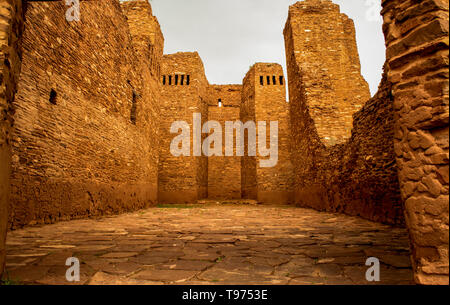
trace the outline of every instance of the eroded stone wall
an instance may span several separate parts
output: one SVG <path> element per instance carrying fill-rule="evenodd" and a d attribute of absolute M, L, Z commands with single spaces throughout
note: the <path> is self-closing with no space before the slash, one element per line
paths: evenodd
<path fill-rule="evenodd" d="M 159 79 L 161 74 L 161 65 L 164 48 L 164 37 L 157 19 L 152 12 L 152 8 L 147 0 L 135 0 L 120 3 L 123 12 L 127 18 L 129 26 L 130 32 L 133 38 L 133 43 L 134 47 L 140 55 L 140 59 L 148 61 L 151 73 L 153 75 Z"/>
<path fill-rule="evenodd" d="M 197 113 L 202 115 L 202 123 L 207 121 L 208 116 L 207 89 L 209 85 L 206 78 L 202 61 L 197 52 L 192 53 L 180 53 L 164 55 L 162 65 L 162 74 L 161 129 L 160 161 L 159 170 L 159 201 L 163 203 L 191 203 L 203 198 L 207 198 L 207 184 L 208 179 L 207 158 L 201 153 L 194 156 L 193 136 L 194 132 L 193 115 Z M 170 150 L 171 141 L 180 133 L 170 133 L 171 125 L 177 121 L 183 121 L 189 124 L 190 130 L 190 151 L 189 156 L 174 156 Z M 207 134 L 201 134 L 202 141 Z M 201 132 L 201 124 L 197 130 Z"/>
<path fill-rule="evenodd" d="M 157 87 L 158 79 L 151 76 L 148 67 L 134 51 L 128 24 L 120 9 L 119 2 L 114 0 L 81 2 L 81 22 L 68 22 L 65 17 L 66 7 L 63 2 L 29 2 L 27 7 L 23 46 L 22 71 L 14 104 L 15 110 L 15 122 L 12 137 L 12 184 L 10 214 L 10 228 L 16 228 L 26 224 L 47 223 L 65 219 L 115 213 L 146 207 L 155 202 L 157 197 L 157 150 L 152 145 L 151 139 L 157 137 L 156 130 L 158 117 L 152 108 L 159 108 L 151 87 Z"/>
<path fill-rule="evenodd" d="M 370 93 L 368 85 L 361 74 L 359 56 L 356 43 L 355 30 L 353 21 L 340 12 L 339 6 L 328 0 L 307 0 L 296 3 L 289 8 L 289 15 L 285 30 L 286 42 L 294 52 L 288 52 L 288 61 L 297 62 L 299 67 L 299 73 L 302 79 L 304 93 L 308 98 L 309 114 L 313 120 L 317 133 L 324 144 L 328 146 L 344 142 L 351 136 L 352 122 L 352 115 L 359 110 L 370 97 Z"/>
<path fill-rule="evenodd" d="M 222 129 L 222 156 L 212 156 L 208 158 L 208 199 L 241 199 L 241 157 L 236 155 L 236 150 L 238 143 L 234 140 L 233 148 L 234 156 L 225 156 L 225 126 L 226 122 L 235 122 L 240 120 L 240 110 L 242 85 L 211 85 L 208 89 L 208 120 L 219 122 Z M 236 132 L 234 131 L 233 136 L 236 137 Z"/>
<path fill-rule="evenodd" d="M 402 197 L 405 202 L 405 215 L 410 234 L 414 269 L 417 282 L 423 284 L 449 284 L 449 258 L 448 254 L 449 230 L 449 68 L 448 36 L 449 32 L 449 0 L 429 0 L 425 1 L 399 0 L 383 0 L 384 30 L 387 48 L 388 79 L 392 84 L 393 103 L 395 111 L 395 150 L 399 172 L 399 178 Z"/>
<path fill-rule="evenodd" d="M 242 99 L 241 116 L 242 122 L 253 121 L 258 127 L 258 122 L 266 122 L 266 143 L 261 142 L 257 132 L 256 157 L 248 156 L 248 137 L 245 142 L 245 156 L 242 160 L 242 186 L 244 198 L 256 199 L 262 203 L 277 203 L 284 204 L 292 202 L 293 188 L 293 167 L 291 161 L 291 147 L 289 113 L 289 108 L 286 99 L 286 84 L 282 67 L 278 64 L 256 63 L 248 72 L 244 80 Z M 276 139 L 278 144 L 276 161 L 273 166 L 263 167 L 260 162 L 270 158 L 261 155 L 260 146 L 270 147 L 270 121 L 278 123 L 278 135 Z"/>
<path fill-rule="evenodd" d="M 244 155 L 241 159 L 241 196 L 245 199 L 257 199 L 257 178 L 256 174 L 257 170 L 257 166 L 256 157 L 249 156 L 249 141 L 248 137 L 249 131 L 244 129 Z M 255 121 L 255 107 L 256 69 L 250 69 L 243 80 L 243 85 L 241 101 L 240 119 L 242 123 L 253 122 Z"/>
<path fill-rule="evenodd" d="M 399 225 L 404 223 L 402 204 L 400 199 L 396 165 L 393 147 L 394 123 L 390 83 L 384 78 L 376 95 L 364 104 L 362 98 L 367 89 L 366 84 L 359 75 L 359 58 L 353 57 L 351 66 L 346 66 L 354 77 L 355 84 L 348 87 L 354 96 L 354 102 L 344 91 L 348 88 L 341 83 L 342 88 L 334 87 L 320 82 L 312 86 L 311 81 L 311 67 L 320 66 L 328 69 L 326 80 L 330 79 L 332 71 L 336 69 L 326 58 L 322 61 L 329 66 L 322 66 L 321 59 L 316 56 L 308 58 L 301 56 L 304 46 L 314 37 L 314 41 L 328 41 L 328 32 L 333 26 L 330 20 L 345 20 L 350 25 L 350 20 L 338 14 L 339 9 L 328 1 L 307 0 L 296 4 L 290 8 L 289 18 L 285 30 L 286 52 L 288 68 L 292 141 L 292 158 L 295 168 L 295 204 L 325 211 L 341 212 L 352 215 L 356 215 L 375 221 Z M 330 105 L 336 105 L 337 122 L 353 127 L 350 138 L 342 143 L 332 146 L 324 138 L 320 131 L 320 126 L 323 122 L 316 109 L 320 101 L 325 109 Z M 322 52 L 324 58 L 331 53 L 345 58 L 349 55 L 346 46 L 335 46 L 334 51 Z M 348 117 L 354 111 L 342 112 L 337 109 L 344 104 L 351 105 L 365 105 L 352 116 Z M 311 93 L 311 87 L 319 92 L 322 85 L 327 95 L 325 100 L 319 100 L 315 94 Z M 346 41 L 354 41 L 354 37 L 347 36 Z M 358 83 L 362 93 L 356 94 Z M 310 28 L 309 21 L 313 20 L 314 26 Z M 306 19 L 307 28 L 301 23 Z M 339 121 L 344 117 L 347 123 Z M 305 33 L 305 29 L 312 30 Z"/>
<path fill-rule="evenodd" d="M 23 29 L 23 19 L 22 2 L 19 0 L 1 0 L 0 3 L 0 278 L 1 280 L 5 261 L 5 245 L 8 217 L 8 207 L 10 183 L 9 179 L 10 173 L 10 161 L 11 157 L 10 148 L 10 134 L 13 121 L 13 109 L 12 104 L 16 92 L 17 84 L 17 79 L 19 76 L 21 64 L 20 53 L 21 52 L 20 39 Z"/>

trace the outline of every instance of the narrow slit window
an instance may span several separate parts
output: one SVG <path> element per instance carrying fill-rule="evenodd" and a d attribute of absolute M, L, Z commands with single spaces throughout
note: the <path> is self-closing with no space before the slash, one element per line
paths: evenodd
<path fill-rule="evenodd" d="M 267 85 L 270 85 L 270 76 L 267 76 Z"/>
<path fill-rule="evenodd" d="M 50 93 L 49 102 L 54 105 L 58 104 L 57 103 L 57 92 L 53 89 L 51 89 Z"/>
<path fill-rule="evenodd" d="M 218 101 L 218 107 L 222 107 L 223 105 L 222 101 L 220 98 Z"/>
<path fill-rule="evenodd" d="M 162 82 L 164 86 L 165 84 L 166 86 L 166 77 L 164 74 Z"/>
<path fill-rule="evenodd" d="M 273 76 L 272 79 L 273 85 L 276 85 L 276 76 Z"/>
<path fill-rule="evenodd" d="M 190 85 L 190 75 L 187 75 L 186 84 L 186 85 Z"/>
<path fill-rule="evenodd" d="M 264 77 L 262 76 L 260 76 L 260 85 L 263 86 L 264 84 Z"/>
<path fill-rule="evenodd" d="M 169 85 L 172 85 L 172 77 L 170 74 L 169 79 Z"/>
<path fill-rule="evenodd" d="M 133 125 L 136 125 L 137 117 L 137 94 L 133 91 L 132 105 L 130 115 L 130 120 Z"/>
<path fill-rule="evenodd" d="M 281 77 L 280 75 L 279 80 L 280 85 L 284 85 L 284 79 L 282 75 Z"/>
<path fill-rule="evenodd" d="M 178 85 L 179 75 L 175 75 L 175 85 Z"/>
<path fill-rule="evenodd" d="M 184 83 L 185 75 L 181 75 L 181 78 L 180 85 L 182 85 L 183 87 Z"/>

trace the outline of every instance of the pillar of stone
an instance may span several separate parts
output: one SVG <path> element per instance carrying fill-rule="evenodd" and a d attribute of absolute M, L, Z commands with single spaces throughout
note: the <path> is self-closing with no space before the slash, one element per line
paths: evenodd
<path fill-rule="evenodd" d="M 153 14 L 151 4 L 146 0 L 134 0 L 120 3 L 122 11 L 127 18 L 131 35 L 133 39 L 133 45 L 141 60 L 148 62 L 152 74 L 159 79 L 161 71 L 161 64 L 164 47 L 164 37 L 159 23 L 157 19 Z"/>
<path fill-rule="evenodd" d="M 201 150 L 201 146 L 197 146 L 201 151 L 194 151 L 194 115 L 201 114 L 201 124 L 207 122 L 208 114 L 207 91 L 209 84 L 206 78 L 202 60 L 197 52 L 182 52 L 163 56 L 161 78 L 162 85 L 161 118 L 160 160 L 159 169 L 158 198 L 161 203 L 194 203 L 199 199 L 207 198 L 208 171 L 207 166 L 208 161 Z M 178 134 L 170 132 L 172 124 L 177 121 L 183 121 L 189 124 L 190 130 L 190 151 L 189 156 L 174 156 L 170 150 L 171 142 Z M 202 133 L 201 138 L 201 145 L 207 134 Z M 196 131 L 201 131 L 202 125 L 199 125 Z"/>
<path fill-rule="evenodd" d="M 20 71 L 20 37 L 22 32 L 23 22 L 21 0 L 0 0 L 0 280 L 4 269 L 6 249 L 5 248 L 8 217 L 10 161 L 11 154 L 10 149 L 9 135 L 12 124 L 12 103 L 16 90 L 16 81 Z"/>
<path fill-rule="evenodd" d="M 449 66 L 449 4 L 448 0 L 415 1 L 411 0 L 383 0 L 384 33 L 387 47 L 388 79 L 392 83 L 395 113 L 395 147 L 402 198 L 405 202 L 405 215 L 411 238 L 412 258 L 416 282 L 422 284 L 449 284 L 449 258 L 448 254 L 449 232 Z"/>
<path fill-rule="evenodd" d="M 369 87 L 361 74 L 360 61 L 357 48 L 354 23 L 349 17 L 341 13 L 339 6 L 328 0 L 304 0 L 289 7 L 289 15 L 284 32 L 286 44 L 288 66 L 297 64 L 303 88 L 292 88 L 292 90 L 304 90 L 308 101 L 309 112 L 321 141 L 327 146 L 344 143 L 350 138 L 353 120 L 352 115 L 359 110 L 370 97 Z"/>
<path fill-rule="evenodd" d="M 245 155 L 242 160 L 242 196 L 246 199 L 257 199 L 260 203 L 283 204 L 291 203 L 293 198 L 293 167 L 291 161 L 290 127 L 289 120 L 289 105 L 286 99 L 286 82 L 281 65 L 273 63 L 258 63 L 253 65 L 244 79 L 243 84 L 241 111 L 241 121 L 245 123 L 252 120 L 258 128 L 258 122 L 266 122 L 266 141 L 261 143 L 257 127 L 256 152 L 256 157 L 248 156 L 248 136 L 245 141 Z M 260 146 L 270 148 L 270 127 L 272 121 L 278 123 L 277 150 L 277 160 L 272 166 L 262 165 L 262 162 L 268 161 L 270 156 L 261 156 Z"/>

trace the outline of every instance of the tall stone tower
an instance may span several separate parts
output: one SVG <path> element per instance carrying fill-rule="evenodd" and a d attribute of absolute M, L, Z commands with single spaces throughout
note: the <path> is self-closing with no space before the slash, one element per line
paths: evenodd
<path fill-rule="evenodd" d="M 151 6 L 147 0 L 135 0 L 133 1 L 121 2 L 121 6 L 123 13 L 127 16 L 130 32 L 133 38 L 133 46 L 140 56 L 142 60 L 148 61 L 152 74 L 159 78 L 161 70 L 161 64 L 164 48 L 164 38 L 157 18 L 153 15 Z"/>
<path fill-rule="evenodd" d="M 257 150 L 256 157 L 248 156 L 248 136 L 245 142 L 245 155 L 242 159 L 242 197 L 249 199 L 256 199 L 263 203 L 288 203 L 292 200 L 293 171 L 290 159 L 290 142 L 289 109 L 286 99 L 286 88 L 284 75 L 281 65 L 270 63 L 256 63 L 250 70 L 244 79 L 243 84 L 241 111 L 241 122 L 253 121 L 257 124 L 261 121 L 266 122 L 266 143 L 262 143 L 257 136 Z M 261 161 L 269 159 L 259 154 L 259 147 L 265 145 L 268 149 L 270 145 L 270 121 L 278 123 L 278 135 L 277 164 L 272 167 L 261 167 Z"/>
<path fill-rule="evenodd" d="M 162 84 L 161 119 L 161 135 L 159 177 L 159 201 L 163 203 L 191 203 L 199 199 L 207 197 L 207 159 L 200 151 L 201 157 L 197 151 L 194 157 L 194 125 L 193 118 L 194 114 L 200 114 L 204 123 L 208 118 L 208 104 L 206 98 L 208 83 L 205 75 L 203 63 L 197 52 L 193 53 L 179 53 L 168 55 L 164 55 L 163 59 L 161 80 Z M 188 123 L 190 128 L 190 156 L 174 156 L 170 150 L 171 142 L 177 135 L 170 132 L 172 123 L 178 121 L 184 121 Z M 206 135 L 201 133 L 202 142 Z M 196 127 L 201 129 L 201 125 Z"/>
<path fill-rule="evenodd" d="M 368 85 L 361 74 L 359 57 L 356 43 L 354 22 L 345 15 L 340 13 L 339 6 L 328 0 L 306 0 L 292 5 L 289 10 L 289 15 L 284 32 L 286 47 L 290 96 L 291 101 L 296 100 L 298 95 L 302 92 L 306 98 L 305 104 L 314 123 L 321 141 L 328 146 L 345 142 L 351 136 L 352 122 L 352 116 L 371 97 Z"/>

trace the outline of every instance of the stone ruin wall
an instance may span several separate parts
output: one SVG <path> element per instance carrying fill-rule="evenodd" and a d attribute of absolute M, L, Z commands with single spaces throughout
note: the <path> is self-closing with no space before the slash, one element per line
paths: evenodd
<path fill-rule="evenodd" d="M 284 74 L 279 64 L 257 64 L 252 67 L 241 85 L 209 85 L 205 75 L 202 61 L 197 53 L 177 53 L 169 55 L 164 55 L 162 69 L 163 94 L 161 116 L 161 158 L 159 174 L 159 200 L 163 203 L 191 203 L 201 199 L 254 199 L 264 203 L 291 203 L 293 194 L 293 167 L 290 161 L 289 116 Z M 237 143 L 234 141 L 234 157 L 193 157 L 193 132 L 192 117 L 195 112 L 202 113 L 202 124 L 209 120 L 219 122 L 223 130 L 222 145 L 222 154 L 225 155 L 225 122 L 240 120 L 244 123 L 248 121 L 267 121 L 267 138 L 269 138 L 269 121 L 279 121 L 279 149 L 278 164 L 272 168 L 260 168 L 259 163 L 260 157 L 236 156 Z M 189 123 L 191 135 L 191 157 L 175 157 L 170 152 L 170 143 L 177 134 L 169 133 L 171 124 L 179 119 Z M 245 151 L 248 151 L 248 140 L 245 139 Z M 202 133 L 202 142 L 209 135 Z M 220 99 L 223 107 L 218 107 Z M 259 77 L 263 77 L 263 85 Z M 186 83 L 189 75 L 189 85 Z"/>
<path fill-rule="evenodd" d="M 428 0 L 424 1 L 402 0 L 382 0 L 383 5 L 384 29 L 387 49 L 388 80 L 392 85 L 392 94 L 395 117 L 394 138 L 401 194 L 405 204 L 406 222 L 410 233 L 415 279 L 418 284 L 449 284 L 449 258 L 448 254 L 449 232 L 449 55 L 449 0 Z"/>
<path fill-rule="evenodd" d="M 208 172 L 207 165 L 207 158 L 203 156 L 194 156 L 193 149 L 193 113 L 200 113 L 202 117 L 202 123 L 206 122 L 208 117 L 207 89 L 209 85 L 206 78 L 202 61 L 197 52 L 192 53 L 179 53 L 163 56 L 161 78 L 162 84 L 161 119 L 161 135 L 159 177 L 159 202 L 164 203 L 191 203 L 201 199 L 207 198 L 207 176 Z M 186 121 L 190 127 L 190 156 L 173 156 L 170 151 L 170 142 L 180 133 L 174 134 L 170 133 L 171 124 L 176 121 Z M 206 138 L 206 134 L 202 134 L 202 140 Z"/>
<path fill-rule="evenodd" d="M 134 51 L 137 56 L 137 67 L 142 66 L 139 71 L 141 78 L 141 95 L 146 97 L 145 110 L 141 112 L 146 123 L 146 129 L 144 135 L 148 137 L 149 146 L 150 152 L 149 157 L 152 164 L 152 191 L 154 196 L 157 197 L 160 136 L 161 136 L 160 127 L 161 108 L 160 104 L 162 100 L 161 88 L 162 89 L 160 80 L 162 59 L 164 50 L 164 37 L 162 33 L 160 25 L 157 19 L 152 13 L 151 5 L 146 0 L 138 1 L 120 2 L 121 10 L 126 17 Z"/>
<path fill-rule="evenodd" d="M 10 172 L 10 161 L 11 157 L 10 148 L 10 135 L 14 113 L 12 105 L 16 91 L 17 78 L 19 76 L 21 64 L 21 53 L 20 39 L 23 29 L 23 14 L 21 1 L 17 0 L 0 0 L 0 277 L 1 279 L 5 261 L 5 243 L 8 220 L 8 209 L 10 182 L 9 180 Z"/>
<path fill-rule="evenodd" d="M 285 30 L 286 52 L 288 64 L 291 121 L 293 153 L 292 158 L 295 168 L 295 203 L 300 206 L 313 208 L 324 211 L 340 212 L 363 217 L 375 221 L 403 226 L 404 220 L 393 147 L 394 121 L 390 89 L 390 83 L 384 78 L 376 95 L 365 104 L 362 98 L 368 96 L 368 89 L 360 74 L 359 59 L 356 55 L 356 45 L 353 29 L 347 29 L 341 37 L 338 32 L 329 34 L 328 25 L 343 20 L 348 24 L 352 24 L 348 18 L 339 13 L 339 8 L 329 1 L 308 0 L 291 6 Z M 337 57 L 348 58 L 338 64 L 331 59 L 314 56 L 307 60 L 301 55 L 307 42 L 323 41 L 342 44 L 333 46 L 334 52 L 328 52 Z M 340 144 L 334 145 L 325 139 L 335 135 L 325 133 L 331 125 L 327 122 L 330 118 L 326 112 L 317 112 L 317 109 L 325 109 L 332 106 L 338 118 L 330 117 L 333 121 L 353 129 L 348 140 L 344 141 L 346 132 L 341 133 Z M 354 71 L 350 79 L 341 79 L 339 74 L 329 74 L 327 83 L 318 83 L 311 88 L 311 79 L 317 78 L 317 67 L 324 71 Z M 316 95 L 313 91 L 320 93 L 320 86 L 325 86 L 326 96 Z M 341 91 L 350 87 L 354 100 Z M 333 92 L 326 89 L 338 89 L 333 97 Z M 363 104 L 362 110 L 355 112 Z M 329 79 L 335 75 L 337 80 Z M 340 84 L 334 87 L 329 84 Z M 335 37 L 333 42 L 330 37 Z M 359 85 L 360 91 L 356 92 Z"/>
<path fill-rule="evenodd" d="M 157 129 L 159 101 L 152 92 L 157 90 L 159 79 L 150 73 L 148 63 L 140 59 L 139 53 L 134 52 L 128 24 L 117 1 L 81 1 L 81 22 L 67 22 L 65 18 L 66 6 L 61 2 L 29 2 L 27 7 L 25 29 L 23 36 L 23 60 L 17 95 L 14 102 L 15 114 L 15 127 L 12 134 L 12 162 L 10 215 L 9 216 L 10 228 L 16 228 L 27 224 L 48 223 L 66 219 L 116 213 L 147 207 L 157 200 L 157 142 L 151 141 L 158 138 Z"/>
<path fill-rule="evenodd" d="M 148 61 L 148 65 L 150 68 L 150 73 L 159 79 L 161 75 L 161 66 L 164 49 L 164 38 L 158 19 L 153 15 L 152 8 L 146 0 L 136 1 L 120 2 L 122 11 L 127 18 L 129 26 L 130 32 L 133 38 L 133 45 L 135 50 L 137 50 L 141 60 Z"/>
<path fill-rule="evenodd" d="M 295 169 L 295 196 L 297 204 L 323 210 L 345 212 L 378 221 L 401 225 L 403 221 L 398 188 L 406 207 L 406 223 L 410 230 L 416 281 L 423 284 L 448 284 L 448 0 L 411 1 L 383 0 L 384 29 L 388 51 L 384 77 L 377 94 L 365 104 L 366 85 L 360 74 L 352 21 L 337 12 L 329 0 L 307 0 L 292 7 L 285 32 L 289 81 L 291 125 L 293 137 L 291 154 Z M 105 1 L 100 9 L 92 10 L 98 3 L 83 3 L 83 11 L 90 20 L 115 20 L 110 23 L 96 22 L 101 28 L 93 28 L 93 23 L 81 26 L 61 23 L 61 17 L 51 14 L 41 20 L 29 21 L 24 39 L 38 51 L 32 52 L 24 48 L 25 74 L 21 75 L 15 116 L 17 122 L 13 140 L 9 141 L 13 98 L 20 66 L 18 38 L 22 27 L 21 0 L 0 0 L 1 73 L 0 122 L 0 273 L 3 262 L 9 163 L 9 143 L 14 143 L 12 226 L 35 222 L 45 222 L 106 212 L 119 212 L 129 207 L 123 203 L 133 195 L 146 201 L 155 198 L 156 188 L 155 147 L 164 147 L 164 135 L 157 130 L 164 127 L 164 112 L 160 125 L 155 105 L 165 103 L 164 111 L 178 111 L 158 95 L 157 75 L 162 82 L 162 52 L 164 41 L 154 16 L 143 21 L 152 28 L 147 37 L 138 34 L 141 11 L 122 4 L 122 8 L 128 19 L 127 26 L 116 1 Z M 322 58 L 311 42 L 324 37 L 312 30 L 324 26 L 323 21 L 343 28 L 345 35 L 336 39 L 322 39 L 316 43 L 327 43 L 324 48 L 342 55 L 338 61 L 347 67 L 340 71 L 332 62 L 339 57 Z M 251 70 L 242 87 L 241 120 L 256 117 L 255 94 L 258 78 Z M 250 198 L 257 195 L 256 162 L 256 158 L 242 159 L 242 193 Z M 86 31 L 102 41 L 110 34 L 118 39 L 108 39 L 110 51 L 104 55 L 94 41 L 74 40 L 75 50 L 60 44 L 57 40 L 75 39 L 76 31 Z M 103 93 L 101 87 L 109 88 L 103 73 L 126 76 L 133 88 L 123 85 Z M 202 195 L 206 195 L 207 162 L 202 161 L 192 180 L 204 185 Z M 128 127 L 134 95 L 138 102 L 137 126 Z M 89 57 L 97 55 L 109 63 L 118 58 L 114 71 L 110 71 L 107 64 L 95 65 Z M 56 84 L 58 98 L 64 97 L 65 104 L 49 104 L 49 92 Z M 94 148 L 102 152 L 93 159 L 84 158 L 81 166 L 69 162 L 91 152 Z M 88 124 L 97 131 L 91 135 L 99 141 L 89 141 L 79 129 Z M 31 17 L 44 13 L 49 4 L 33 3 Z M 349 104 L 339 102 L 349 98 L 339 89 L 348 87 L 355 83 Z M 145 133 L 151 135 L 151 145 L 136 145 Z M 136 54 L 151 54 L 142 67 L 137 63 Z M 202 101 L 198 107 L 207 116 L 207 103 Z M 80 70 L 74 73 L 83 87 L 71 80 L 73 69 Z M 202 97 L 209 87 L 201 84 L 198 95 Z M 85 64 L 77 68 L 70 64 L 75 58 Z M 29 185 L 19 197 L 19 182 Z M 327 12 L 321 16 L 316 5 L 324 5 Z M 20 149 L 34 139 L 30 152 Z M 71 132 L 78 143 L 64 141 Z M 63 198 L 63 186 L 65 195 L 85 194 L 76 198 Z M 97 137 L 110 126 L 104 140 Z M 346 70 L 353 70 L 352 77 L 341 75 Z M 96 199 L 106 202 L 105 206 L 95 205 Z M 304 29 L 298 16 L 309 23 Z M 98 70 L 94 78 L 88 73 L 91 69 Z M 129 64 L 139 67 L 143 71 L 129 69 Z M 303 50 L 312 61 L 302 58 Z M 140 5 L 151 15 L 151 8 L 145 6 Z M 125 162 L 130 166 L 129 171 L 122 168 Z M 308 14 L 318 14 L 317 18 L 308 18 Z M 145 152 L 152 157 L 140 159 Z M 58 58 L 58 63 L 50 62 L 50 58 Z M 146 191 L 139 191 L 141 185 L 146 185 Z M 125 181 L 132 181 L 133 186 L 125 185 Z M 90 111 L 81 113 L 81 106 Z M 331 25 L 325 32 L 330 36 Z M 64 17 L 62 4 L 58 7 Z M 37 41 L 30 41 L 32 33 Z M 70 55 L 50 57 L 62 53 Z M 247 82 L 251 76 L 256 82 Z M 50 66 L 61 70 L 51 71 Z M 25 211 L 25 204 L 32 208 Z M 87 52 L 79 52 L 81 46 Z M 333 117 L 333 111 L 341 114 Z"/>
<path fill-rule="evenodd" d="M 244 155 L 241 159 L 241 195 L 243 199 L 253 199 L 257 198 L 257 182 L 256 173 L 257 165 L 256 158 L 248 155 L 249 148 L 248 131 L 245 131 L 244 142 Z M 256 70 L 251 68 L 247 73 L 243 81 L 240 111 L 240 120 L 244 123 L 255 120 L 255 88 Z"/>
<path fill-rule="evenodd" d="M 351 136 L 352 122 L 352 115 L 361 108 L 364 103 L 370 98 L 369 86 L 362 76 L 359 57 L 356 42 L 355 29 L 353 21 L 340 12 L 339 6 L 328 0 L 306 0 L 295 4 L 289 8 L 289 19 L 286 25 L 293 51 L 288 53 L 288 61 L 297 61 L 302 74 L 302 81 L 304 85 L 304 94 L 308 97 L 309 114 L 314 121 L 315 128 L 322 142 L 327 146 L 343 143 Z"/>
<path fill-rule="evenodd" d="M 260 166 L 260 161 L 269 157 L 261 157 L 258 150 L 259 144 L 259 140 L 257 136 L 257 157 L 248 157 L 248 139 L 245 140 L 245 155 L 242 159 L 242 189 L 243 197 L 247 199 L 255 199 L 262 203 L 272 203 L 285 204 L 290 203 L 293 199 L 293 167 L 291 161 L 290 125 L 289 120 L 289 108 L 286 99 L 286 82 L 282 68 L 279 64 L 263 63 L 256 63 L 249 71 L 243 81 L 243 87 L 241 113 L 241 120 L 244 123 L 250 120 L 255 122 L 264 121 L 267 125 L 266 129 L 267 131 L 266 147 L 270 147 L 270 121 L 278 121 L 278 163 L 273 167 L 264 168 Z"/>
<path fill-rule="evenodd" d="M 240 112 L 242 85 L 211 85 L 208 89 L 208 120 L 219 122 L 222 127 L 222 141 L 223 145 L 222 152 L 223 156 L 213 156 L 208 158 L 208 199 L 241 199 L 241 157 L 235 155 L 237 146 L 236 140 L 234 147 L 234 156 L 225 156 L 225 121 L 234 122 L 240 120 Z M 234 131 L 234 137 L 237 135 Z M 219 107 L 219 100 L 221 104 Z"/>

